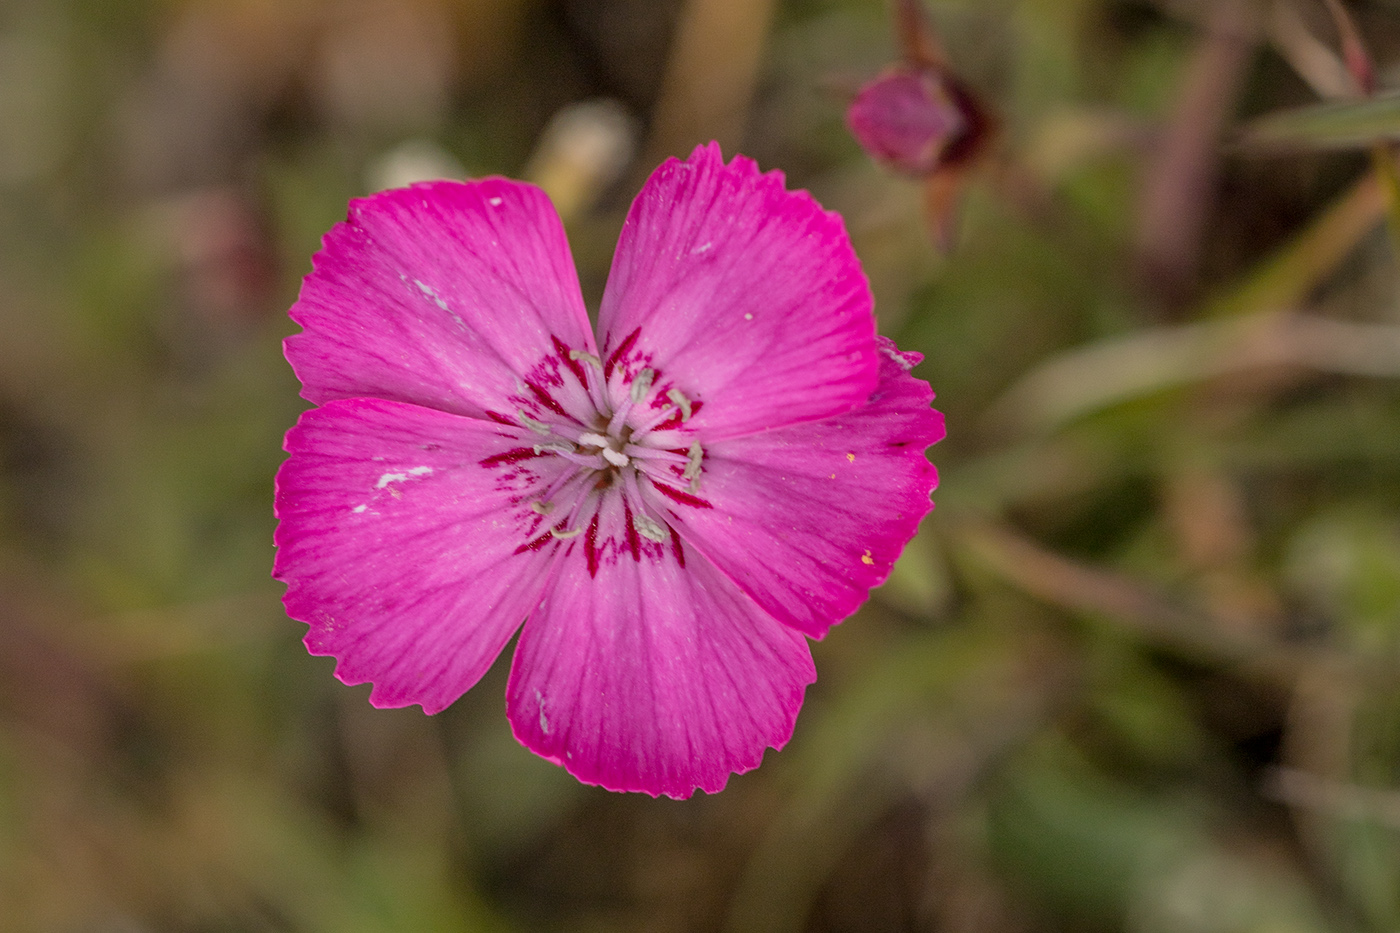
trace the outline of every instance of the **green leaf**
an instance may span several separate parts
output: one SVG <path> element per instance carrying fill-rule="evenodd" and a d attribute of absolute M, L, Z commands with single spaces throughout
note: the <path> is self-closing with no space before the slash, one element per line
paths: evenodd
<path fill-rule="evenodd" d="M 1244 149 L 1271 150 L 1318 150 L 1365 149 L 1382 140 L 1400 140 L 1400 92 L 1389 92 L 1362 100 L 1331 101 L 1268 114 L 1243 125 L 1237 137 L 1237 146 Z"/>

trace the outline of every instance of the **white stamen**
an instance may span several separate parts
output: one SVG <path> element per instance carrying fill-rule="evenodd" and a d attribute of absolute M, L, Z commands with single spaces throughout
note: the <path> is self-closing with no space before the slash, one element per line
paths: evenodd
<path fill-rule="evenodd" d="M 669 538 L 669 532 L 666 527 L 645 515 L 640 513 L 633 516 L 633 524 L 639 534 L 657 543 L 665 543 Z"/>
<path fill-rule="evenodd" d="M 530 503 L 531 510 L 541 515 L 548 515 L 553 509 L 553 504 L 548 502 L 540 501 L 535 501 Z"/>
<path fill-rule="evenodd" d="M 601 434 L 593 432 L 581 434 L 578 440 L 579 444 L 603 448 L 609 446 L 609 442 L 608 438 Z"/>
<path fill-rule="evenodd" d="M 692 412 L 691 402 L 685 395 L 675 388 L 667 390 L 667 397 L 681 409 L 681 418 L 682 422 L 686 422 L 690 419 Z"/>
<path fill-rule="evenodd" d="M 619 467 L 627 466 L 629 462 L 628 456 L 609 447 L 603 447 L 601 451 L 603 458 L 613 465 Z"/>
<path fill-rule="evenodd" d="M 563 454 L 570 454 L 576 452 L 573 445 L 563 441 L 542 444 L 532 445 L 533 452 L 537 455 L 547 452 Z"/>
<path fill-rule="evenodd" d="M 579 350 L 570 350 L 569 357 L 572 360 L 582 360 L 598 369 L 602 370 L 602 362 L 598 356 Z"/>
<path fill-rule="evenodd" d="M 551 430 L 549 425 L 533 418 L 523 411 L 517 412 L 521 423 L 534 432 L 543 435 L 549 435 Z"/>
<path fill-rule="evenodd" d="M 655 377 L 655 372 L 650 368 L 642 368 L 632 382 L 630 393 L 631 401 L 635 404 L 640 403 L 650 390 Z"/>
<path fill-rule="evenodd" d="M 551 536 L 557 539 L 565 540 L 573 538 L 581 534 L 583 530 L 582 528 L 574 528 L 570 529 L 550 529 Z"/>

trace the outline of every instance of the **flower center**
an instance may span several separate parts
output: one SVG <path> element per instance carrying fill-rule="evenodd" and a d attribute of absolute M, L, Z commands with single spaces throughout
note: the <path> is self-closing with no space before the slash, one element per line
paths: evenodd
<path fill-rule="evenodd" d="M 520 452 L 560 459 L 571 465 L 527 494 L 532 516 L 522 548 L 540 547 L 547 541 L 581 538 L 592 571 L 605 554 L 626 553 L 641 561 L 650 541 L 680 555 L 666 512 L 672 502 L 702 508 L 711 506 L 696 495 L 703 471 L 704 451 L 689 423 L 703 405 L 641 359 L 627 355 L 631 340 L 605 364 L 594 356 L 556 344 L 557 357 L 543 362 L 524 382 L 530 393 L 518 396 L 517 422 L 537 436 L 538 443 Z M 620 529 L 599 517 L 613 495 L 622 498 L 608 514 L 624 518 Z M 500 462 L 510 462 L 512 454 L 505 454 Z"/>
<path fill-rule="evenodd" d="M 631 460 L 624 451 L 627 441 L 625 436 L 612 436 L 594 432 L 588 432 L 580 435 L 578 442 L 580 452 L 586 456 L 596 455 L 612 467 L 619 468 L 628 466 Z M 622 434 L 630 436 L 630 428 L 624 427 Z"/>

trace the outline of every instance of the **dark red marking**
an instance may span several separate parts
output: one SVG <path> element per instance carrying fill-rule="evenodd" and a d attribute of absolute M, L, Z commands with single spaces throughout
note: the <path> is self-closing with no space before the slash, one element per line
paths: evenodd
<path fill-rule="evenodd" d="M 596 512 L 584 536 L 584 551 L 590 576 L 596 577 L 599 567 L 599 557 L 597 541 L 598 517 Z"/>
<path fill-rule="evenodd" d="M 557 336 L 551 335 L 551 339 L 556 352 L 561 360 L 575 376 L 581 385 L 586 386 L 587 384 L 582 361 L 571 356 L 570 348 L 561 341 Z"/>
<path fill-rule="evenodd" d="M 487 410 L 486 414 L 490 419 L 499 423 L 511 426 L 518 426 L 517 422 L 510 418 L 498 412 Z"/>
<path fill-rule="evenodd" d="M 653 483 L 653 487 L 659 492 L 669 498 L 681 504 L 699 508 L 712 509 L 713 505 L 707 501 L 690 494 L 661 483 Z"/>
<path fill-rule="evenodd" d="M 540 381 L 545 385 L 553 387 L 559 387 L 563 385 L 563 378 L 559 375 L 560 361 L 552 357 L 545 357 L 528 373 L 528 378 Z"/>
<path fill-rule="evenodd" d="M 505 464 L 515 463 L 543 455 L 528 447 L 520 447 L 480 460 L 479 465 L 486 467 L 493 467 Z"/>
<path fill-rule="evenodd" d="M 672 552 L 676 559 L 679 566 L 683 569 L 685 566 L 685 559 L 682 544 L 679 535 L 668 525 L 671 535 L 671 544 Z"/>
<path fill-rule="evenodd" d="M 517 547 L 513 553 L 518 555 L 527 551 L 537 551 L 553 539 L 551 532 L 547 530 L 544 534 Z"/>
<path fill-rule="evenodd" d="M 640 334 L 640 328 L 636 328 L 621 341 L 608 357 L 604 365 L 604 379 L 610 379 L 614 368 L 621 360 L 623 356 L 631 350 L 637 341 Z"/>
<path fill-rule="evenodd" d="M 626 537 L 627 545 L 633 557 L 635 562 L 640 562 L 641 554 L 640 540 L 634 524 L 632 511 L 625 497 L 623 501 L 626 527 Z"/>
<path fill-rule="evenodd" d="M 526 384 L 538 401 L 547 408 L 562 416 L 567 418 L 568 414 L 552 396 L 541 386 L 534 382 L 527 381 Z"/>

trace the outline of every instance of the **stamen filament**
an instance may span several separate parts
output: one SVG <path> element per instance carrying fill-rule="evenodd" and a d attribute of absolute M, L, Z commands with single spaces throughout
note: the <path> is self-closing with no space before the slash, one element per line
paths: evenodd
<path fill-rule="evenodd" d="M 658 543 L 664 543 L 669 540 L 670 534 L 666 524 L 652 517 L 645 505 L 637 479 L 635 471 L 625 471 L 622 475 L 624 493 L 632 509 L 633 517 L 633 526 L 642 536 Z"/>
<path fill-rule="evenodd" d="M 678 454 L 671 450 L 644 446 L 630 443 L 623 447 L 623 452 L 633 459 L 641 461 L 657 461 L 677 463 L 689 463 L 688 458 L 684 455 Z"/>
<path fill-rule="evenodd" d="M 669 405 L 659 410 L 652 419 L 639 426 L 634 426 L 631 439 L 636 440 L 652 431 L 659 425 L 675 417 L 677 413 L 677 406 Z"/>

